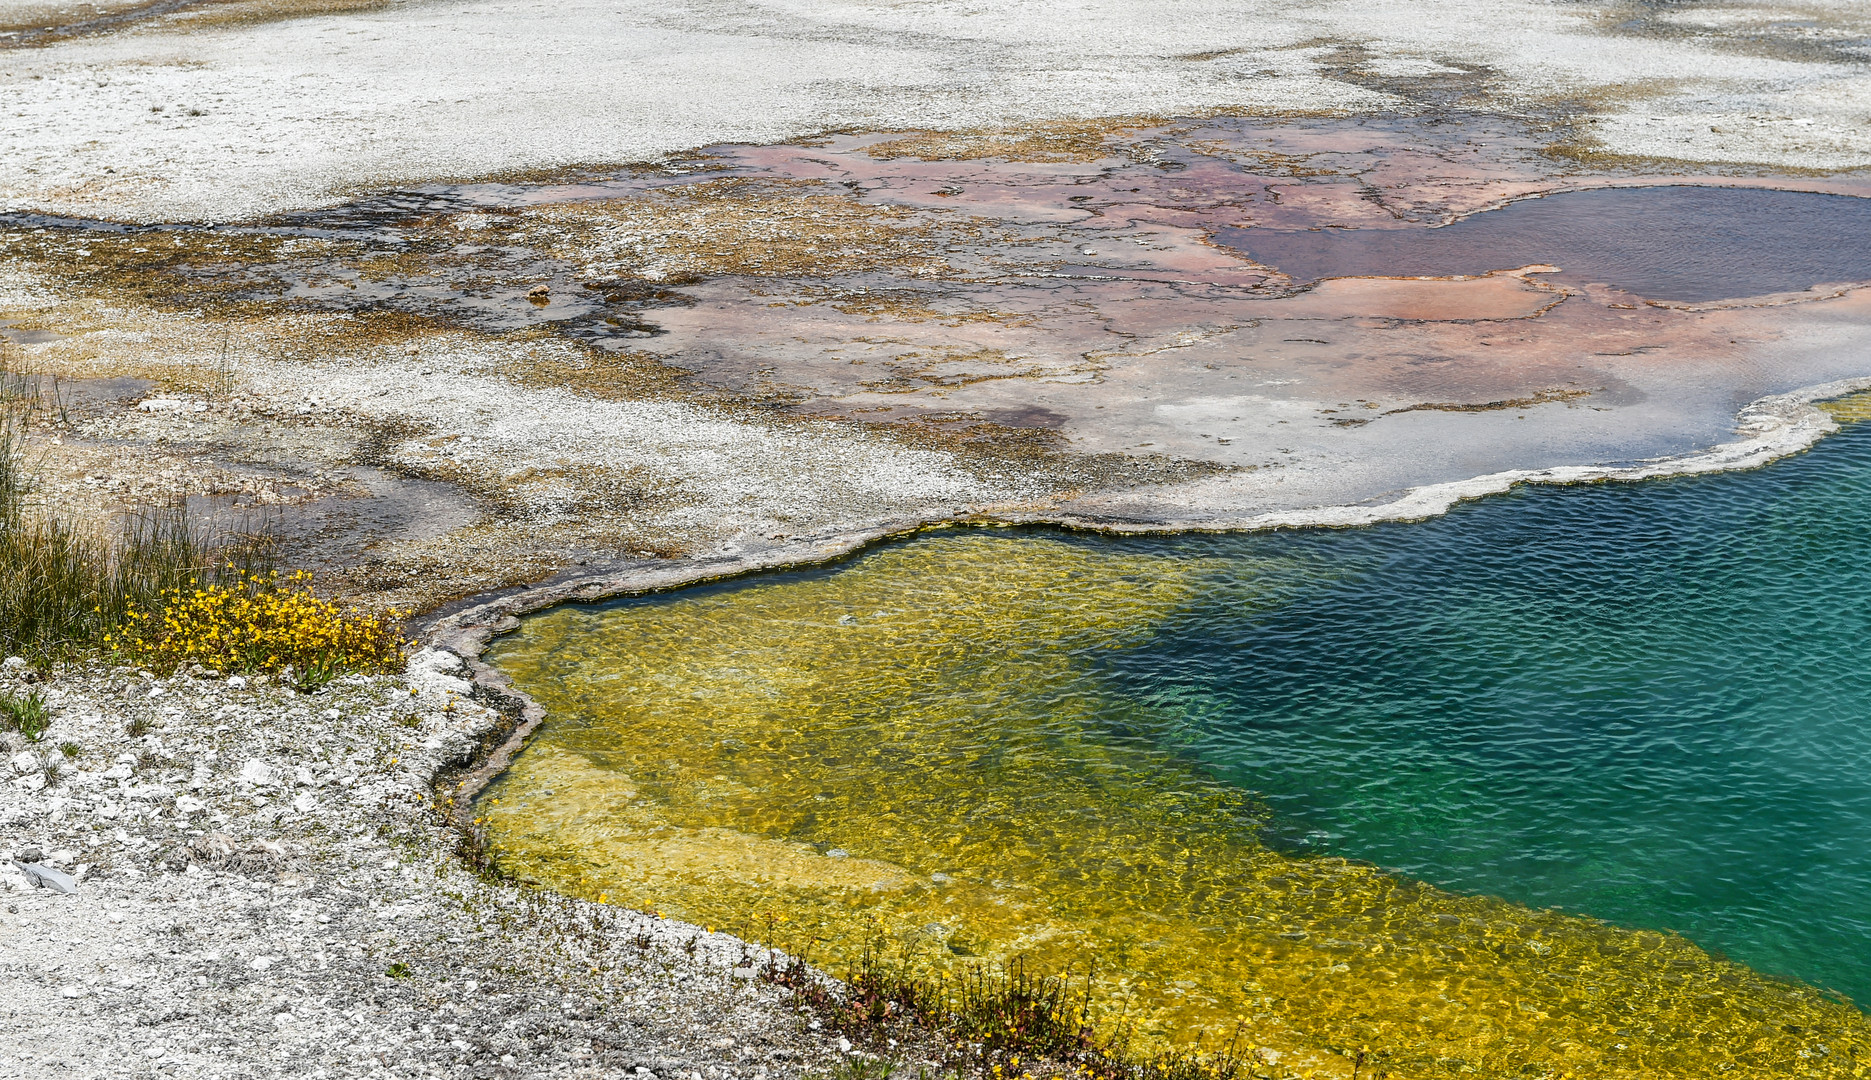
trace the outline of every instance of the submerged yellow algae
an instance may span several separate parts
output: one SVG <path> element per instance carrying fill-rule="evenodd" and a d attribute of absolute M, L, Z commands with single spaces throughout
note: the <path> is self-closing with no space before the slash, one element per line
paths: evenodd
<path fill-rule="evenodd" d="M 494 657 L 553 717 L 482 805 L 505 866 L 556 887 L 739 931 L 779 947 L 807 947 L 835 969 L 885 932 L 932 967 L 1024 957 L 1030 968 L 1086 970 L 1095 960 L 1103 1015 L 1158 1040 L 1234 1031 L 1324 1075 L 1349 1075 L 1345 1054 L 1367 1046 L 1390 1076 L 1864 1076 L 1871 1029 L 1855 1007 L 1712 956 L 1679 937 L 1447 892 L 1344 859 L 1284 854 L 1259 842 L 1263 807 L 1177 752 L 1179 713 L 1125 696 L 1105 672 L 1167 619 L 1197 603 L 1262 607 L 1280 602 L 1272 587 L 1243 583 L 1242 564 L 1104 548 L 1060 536 L 958 532 L 883 547 L 838 568 L 715 586 L 603 608 L 563 608 L 534 617 Z M 1266 580 L 1304 581 L 1310 571 L 1290 565 Z"/>
<path fill-rule="evenodd" d="M 1855 423 L 1871 418 L 1871 390 L 1854 392 L 1834 399 L 1816 402 L 1816 407 L 1841 424 Z"/>

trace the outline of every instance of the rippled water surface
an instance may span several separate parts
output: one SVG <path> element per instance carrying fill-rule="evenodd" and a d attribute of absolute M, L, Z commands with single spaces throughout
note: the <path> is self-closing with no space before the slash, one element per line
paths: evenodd
<path fill-rule="evenodd" d="M 1223 229 L 1217 238 L 1303 281 L 1335 276 L 1393 276 L 1475 274 L 1542 263 L 1559 266 L 1561 280 L 1607 284 L 1653 299 L 1694 302 L 1803 290 L 1818 284 L 1871 280 L 1871 199 L 1780 190 L 1679 185 L 1587 190 L 1525 200 L 1435 229 Z"/>
<path fill-rule="evenodd" d="M 1863 1013 L 1804 984 L 1871 999 L 1871 430 L 1850 430 L 1809 453 L 1752 473 L 1626 485 L 1524 489 L 1427 522 L 1336 532 L 1153 538 L 952 530 L 884 546 L 837 566 L 542 614 L 497 647 L 496 658 L 554 717 L 485 804 L 509 863 L 560 886 L 795 944 L 804 933 L 835 959 L 880 930 L 935 962 L 1027 954 L 1056 967 L 1100 957 L 1108 1002 L 1162 1034 L 1247 1020 L 1253 1039 L 1332 1065 L 1332 1048 L 1370 1044 L 1407 1076 L 1473 1068 L 1486 1075 L 1847 1075 L 1871 1054 Z"/>

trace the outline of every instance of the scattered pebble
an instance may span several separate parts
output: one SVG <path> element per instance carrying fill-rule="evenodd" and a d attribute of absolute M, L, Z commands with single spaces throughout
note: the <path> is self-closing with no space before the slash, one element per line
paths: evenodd
<path fill-rule="evenodd" d="M 687 924 L 474 877 L 454 855 L 459 836 L 439 819 L 430 778 L 467 760 L 501 718 L 448 686 L 458 665 L 430 661 L 409 679 L 348 677 L 315 696 L 216 678 L 146 678 L 130 668 L 56 669 L 42 685 L 53 714 L 47 745 L 77 744 L 40 789 L 0 783 L 0 941 L 0 1035 L 6 1075 L 100 1076 L 148 1060 L 167 1075 L 212 1078 L 267 1076 L 644 1076 L 787 1080 L 832 1062 L 837 1043 L 813 1031 L 777 988 L 753 977 L 766 952 Z M 15 689 L 32 669 L 0 661 L 0 689 Z M 39 886 L 48 873 L 69 877 L 74 893 Z M 27 750 L 11 735 L 0 737 L 1 761 Z M 160 697 L 124 696 L 124 687 L 164 691 Z M 135 720 L 147 722 L 145 735 L 125 734 Z"/>

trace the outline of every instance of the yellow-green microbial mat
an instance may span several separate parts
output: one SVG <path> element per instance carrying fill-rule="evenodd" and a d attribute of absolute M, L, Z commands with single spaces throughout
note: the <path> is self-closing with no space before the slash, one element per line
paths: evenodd
<path fill-rule="evenodd" d="M 1441 888 L 1335 854 L 1332 840 L 1294 836 L 1293 813 L 1256 788 L 1325 790 L 1256 747 L 1254 711 L 1228 699 L 1230 640 L 1258 641 L 1256 626 L 1319 646 L 1357 652 L 1353 629 L 1275 626 L 1308 597 L 1368 595 L 1383 558 L 1366 550 L 1340 558 L 1326 540 L 1108 540 L 1041 533 L 953 531 L 886 545 L 835 567 L 732 582 L 596 607 L 564 607 L 530 618 L 490 656 L 550 713 L 533 742 L 480 803 L 505 868 L 569 893 L 649 910 L 809 953 L 834 972 L 879 938 L 930 965 L 1025 962 L 1029 970 L 1095 972 L 1100 1016 L 1155 1040 L 1240 1036 L 1319 1076 L 1349 1076 L 1348 1054 L 1368 1047 L 1392 1077 L 1560 1077 L 1856 1076 L 1871 1043 L 1865 1017 L 1847 1000 L 1716 957 L 1683 937 Z M 1404 768 L 1422 787 L 1377 815 L 1419 847 L 1438 844 L 1437 791 L 1460 781 Z M 1291 692 L 1312 708 L 1339 691 L 1310 683 Z M 1355 853 L 1359 827 L 1345 826 L 1342 849 Z"/>

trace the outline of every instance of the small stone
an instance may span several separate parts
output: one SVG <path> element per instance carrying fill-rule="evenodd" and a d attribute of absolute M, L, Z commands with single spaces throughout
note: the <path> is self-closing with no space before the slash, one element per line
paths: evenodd
<path fill-rule="evenodd" d="M 176 798 L 175 807 L 177 813 L 183 815 L 191 815 L 205 809 L 206 804 L 199 800 L 190 796 L 184 795 Z"/>
<path fill-rule="evenodd" d="M 81 987 L 67 985 L 60 990 L 61 997 L 68 999 L 74 999 L 83 996 L 84 991 Z"/>
<path fill-rule="evenodd" d="M 247 688 L 248 684 L 248 680 L 243 675 L 232 675 L 227 678 L 226 684 L 229 689 L 236 690 L 243 690 Z"/>
<path fill-rule="evenodd" d="M 255 786 L 264 786 L 272 784 L 275 779 L 275 770 L 265 762 L 257 759 L 246 761 L 237 777 L 239 782 Z"/>
<path fill-rule="evenodd" d="M 50 888 L 63 894 L 74 894 L 77 890 L 77 881 L 72 877 L 46 863 L 16 861 L 14 865 L 20 868 L 34 885 L 40 888 Z"/>
<path fill-rule="evenodd" d="M 318 803 L 316 798 L 311 792 L 307 791 L 297 795 L 292 802 L 292 807 L 297 813 L 304 814 L 310 813 L 317 808 Z"/>
<path fill-rule="evenodd" d="M 31 751 L 21 751 L 10 759 L 10 764 L 16 773 L 25 773 L 37 767 L 38 759 Z"/>
<path fill-rule="evenodd" d="M 834 848 L 825 852 L 825 856 L 829 858 L 845 858 L 849 856 L 849 853 L 843 849 L 838 848 Z"/>
<path fill-rule="evenodd" d="M 0 661 L 0 668 L 9 671 L 19 671 L 25 669 L 29 666 L 26 660 L 19 656 L 7 656 L 4 661 Z"/>
<path fill-rule="evenodd" d="M 38 846 L 29 845 L 20 850 L 15 857 L 19 862 L 38 862 L 43 860 L 44 856 L 42 851 Z"/>
<path fill-rule="evenodd" d="M 275 964 L 275 960 L 272 956 L 255 956 L 250 963 L 250 967 L 256 971 L 265 971 Z"/>

